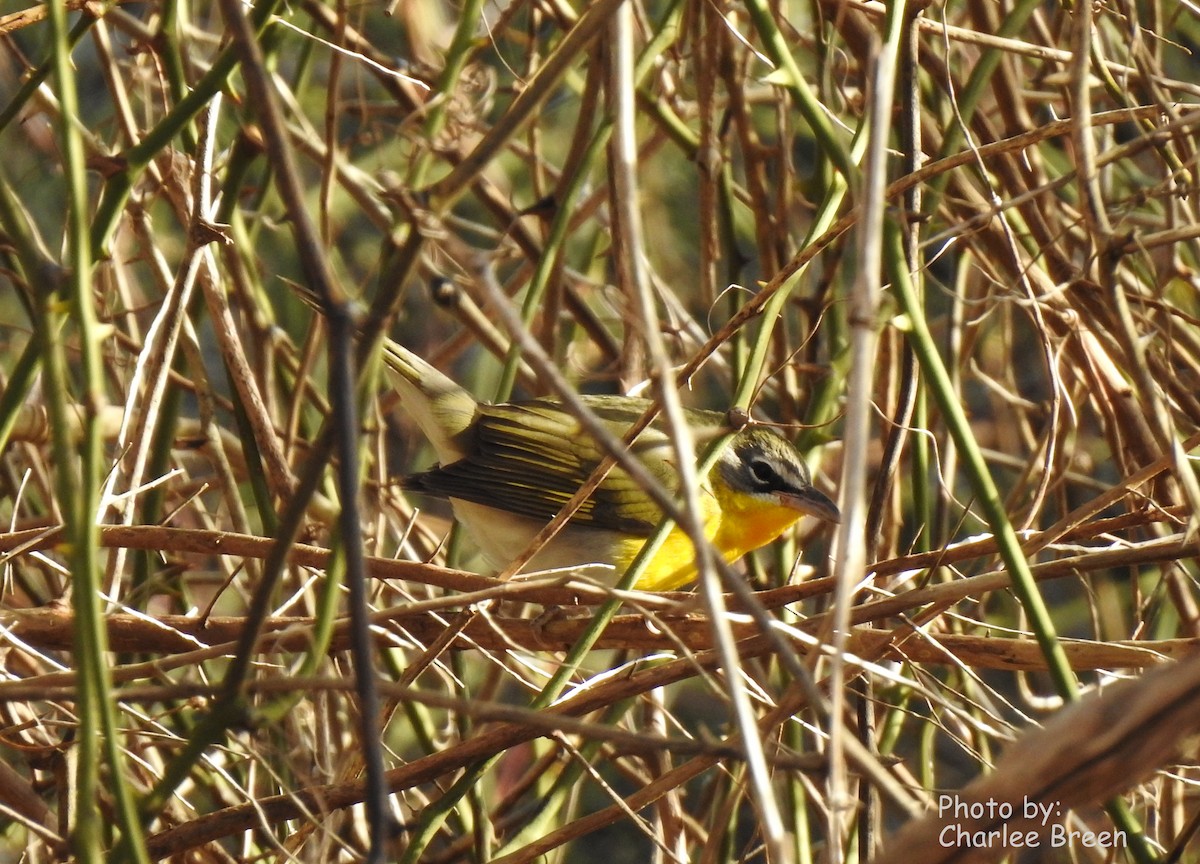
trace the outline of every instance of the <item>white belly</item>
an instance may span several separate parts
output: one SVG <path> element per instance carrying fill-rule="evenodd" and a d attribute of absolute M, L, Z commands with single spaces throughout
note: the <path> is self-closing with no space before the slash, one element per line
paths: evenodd
<path fill-rule="evenodd" d="M 479 504 L 458 499 L 450 499 L 455 515 L 478 547 L 487 564 L 496 571 L 501 571 L 526 550 L 536 534 L 546 524 L 542 521 L 501 511 Z M 600 562 L 611 561 L 616 532 L 568 524 L 520 571 L 525 572 L 560 569 L 572 569 L 597 580 L 611 583 L 615 579 L 614 566 Z"/>

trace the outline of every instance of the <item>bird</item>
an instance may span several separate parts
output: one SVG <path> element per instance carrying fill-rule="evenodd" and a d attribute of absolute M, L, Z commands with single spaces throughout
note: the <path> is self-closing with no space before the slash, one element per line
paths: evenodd
<path fill-rule="evenodd" d="M 389 381 L 399 393 L 401 405 L 431 444 L 439 462 L 433 468 L 403 477 L 402 487 L 446 499 L 489 566 L 500 572 L 522 553 L 537 532 L 551 520 L 585 482 L 606 454 L 560 401 L 544 397 L 498 404 L 481 403 L 459 384 L 401 344 L 386 339 L 382 354 Z M 834 524 L 841 520 L 837 504 L 814 486 L 804 460 L 792 444 L 768 426 L 750 423 L 735 432 L 700 485 L 699 508 L 705 536 L 729 563 L 774 540 L 806 514 Z M 605 580 L 604 573 L 622 574 L 663 519 L 662 509 L 625 471 L 616 466 L 563 527 L 526 565 L 525 572 L 566 569 Z M 694 548 L 688 535 L 676 525 L 633 587 L 645 591 L 671 591 L 685 586 L 697 577 Z M 679 474 L 668 428 L 660 423 L 647 426 L 630 445 L 630 451 L 666 489 L 678 494 Z M 632 396 L 590 395 L 581 400 L 616 436 L 624 436 L 652 401 Z M 688 408 L 683 413 L 698 447 L 731 430 L 724 413 Z"/>

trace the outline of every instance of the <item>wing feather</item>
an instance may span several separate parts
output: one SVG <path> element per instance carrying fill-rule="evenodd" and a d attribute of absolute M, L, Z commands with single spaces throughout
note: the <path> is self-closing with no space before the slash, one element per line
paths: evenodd
<path fill-rule="evenodd" d="M 548 522 L 582 485 L 600 461 L 602 452 L 594 440 L 583 432 L 576 418 L 550 399 L 525 402 L 493 406 L 481 405 L 472 431 L 473 443 L 466 458 L 409 477 L 405 485 L 440 497 L 457 498 Z M 623 470 L 615 467 L 575 514 L 572 522 L 644 535 L 649 534 L 662 518 L 661 510 Z M 674 493 L 677 488 L 677 472 L 671 463 L 670 439 L 661 428 L 653 426 L 643 431 L 631 449 L 656 478 Z M 584 398 L 615 434 L 624 436 L 636 416 L 650 404 L 645 400 L 625 400 L 617 407 L 603 397 Z M 719 427 L 721 418 L 714 413 L 711 423 Z"/>

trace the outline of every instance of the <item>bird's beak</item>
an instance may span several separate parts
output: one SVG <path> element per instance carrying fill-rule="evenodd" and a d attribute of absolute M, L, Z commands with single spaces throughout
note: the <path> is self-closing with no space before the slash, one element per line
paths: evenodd
<path fill-rule="evenodd" d="M 803 513 L 819 519 L 837 524 L 841 521 L 840 511 L 834 501 L 814 487 L 810 486 L 801 491 L 784 493 L 779 494 L 780 503 Z"/>

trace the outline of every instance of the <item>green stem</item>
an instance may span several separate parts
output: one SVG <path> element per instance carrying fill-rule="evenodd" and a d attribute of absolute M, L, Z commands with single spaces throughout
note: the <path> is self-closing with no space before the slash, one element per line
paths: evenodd
<path fill-rule="evenodd" d="M 1036 639 L 1046 659 L 1056 690 L 1063 699 L 1074 702 L 1079 696 L 1078 684 L 1056 634 L 1053 622 L 1037 587 L 999 493 L 956 394 L 949 374 L 937 350 L 909 277 L 907 265 L 899 266 L 904 260 L 901 234 L 893 219 L 885 224 L 885 246 L 891 269 L 889 276 L 900 305 L 907 317 L 909 341 L 915 351 L 930 392 L 942 413 L 948 429 L 959 450 L 978 504 L 995 537 L 999 553 L 1009 572 L 1014 590 L 1028 617 Z"/>
<path fill-rule="evenodd" d="M 88 204 L 85 153 L 77 125 L 79 107 L 64 4 L 57 0 L 48 6 L 53 42 L 53 70 L 59 104 L 58 129 L 68 196 L 67 247 L 70 256 L 65 297 L 48 291 L 41 335 L 48 383 L 47 394 L 54 423 L 54 447 L 57 460 L 56 482 L 65 525 L 75 621 L 75 656 L 78 662 L 79 716 L 75 822 L 70 836 L 79 861 L 104 861 L 105 814 L 101 811 L 101 760 L 107 762 L 122 846 L 129 861 L 150 862 L 127 778 L 107 669 L 108 645 L 101 594 L 99 490 L 105 471 L 98 411 L 104 400 L 101 343 L 103 338 L 92 300 L 92 260 L 88 238 Z M 78 329 L 84 392 L 82 432 L 78 451 L 73 453 L 67 430 L 67 375 L 65 351 L 55 325 L 65 299 Z"/>
<path fill-rule="evenodd" d="M 151 161 L 170 145 L 171 141 L 185 130 L 188 123 L 202 111 L 216 93 L 226 86 L 229 77 L 237 63 L 237 53 L 230 44 L 219 54 L 209 70 L 183 98 L 146 135 L 140 142 L 122 153 L 125 169 L 112 175 L 107 182 L 92 221 L 90 254 L 96 258 L 107 258 L 107 248 L 135 182 Z M 250 12 L 249 20 L 256 34 L 263 31 L 282 0 L 259 0 Z"/>

